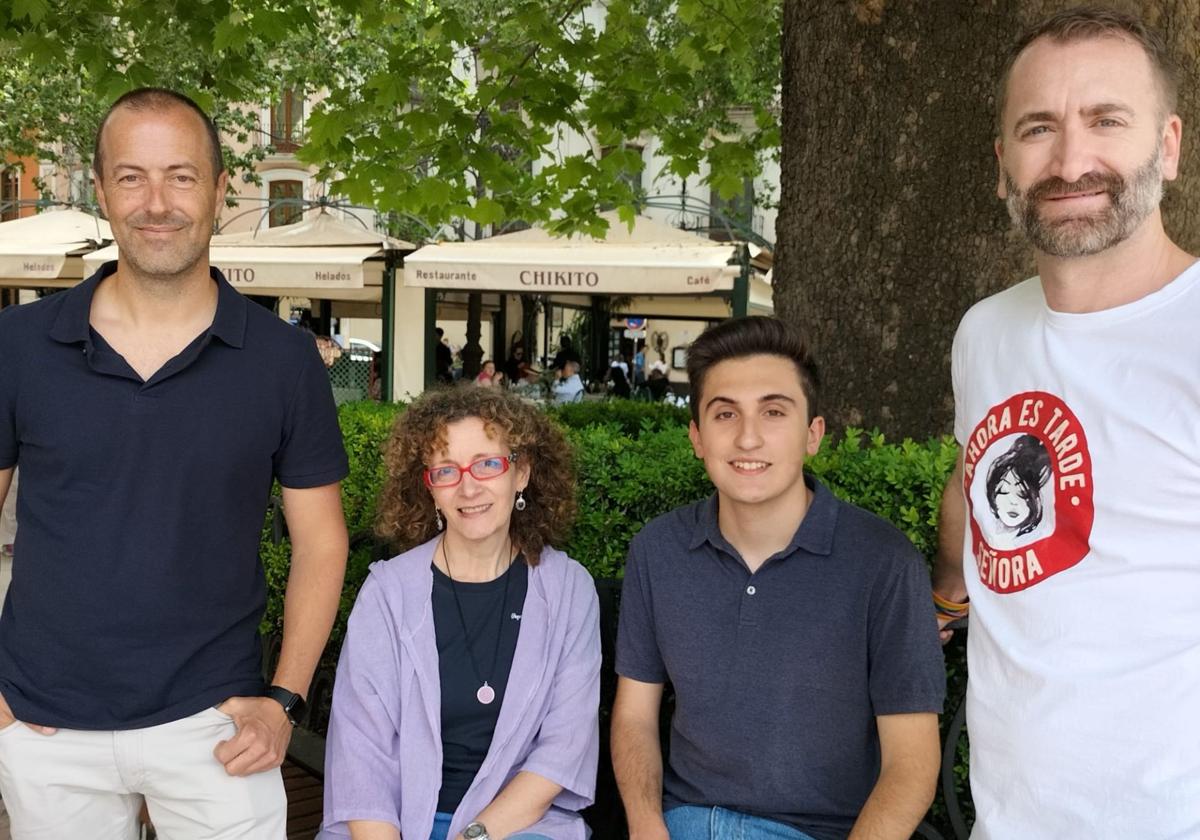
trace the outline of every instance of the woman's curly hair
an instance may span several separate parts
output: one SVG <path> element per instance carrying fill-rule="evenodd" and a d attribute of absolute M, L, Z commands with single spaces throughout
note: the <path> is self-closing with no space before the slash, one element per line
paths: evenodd
<path fill-rule="evenodd" d="M 448 425 L 473 416 L 482 420 L 489 434 L 505 441 L 511 451 L 518 453 L 518 464 L 528 464 L 530 478 L 524 494 L 527 505 L 524 511 L 513 511 L 510 529 L 511 538 L 530 564 L 535 566 L 545 545 L 562 544 L 568 534 L 576 512 L 573 454 L 561 431 L 536 406 L 502 390 L 468 386 L 434 389 L 424 393 L 397 419 L 383 449 L 387 475 L 378 504 L 376 533 L 402 551 L 431 539 L 438 533 L 434 503 L 422 477 L 431 457 L 446 446 Z"/>

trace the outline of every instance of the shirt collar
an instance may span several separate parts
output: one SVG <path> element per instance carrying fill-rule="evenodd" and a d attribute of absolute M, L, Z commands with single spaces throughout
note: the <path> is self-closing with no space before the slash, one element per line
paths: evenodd
<path fill-rule="evenodd" d="M 803 478 L 807 487 L 813 491 L 813 498 L 799 526 L 787 547 L 774 556 L 784 558 L 801 549 L 810 554 L 828 556 L 832 554 L 833 542 L 838 512 L 837 500 L 825 486 L 806 472 Z M 736 553 L 720 531 L 718 514 L 719 510 L 718 494 L 714 493 L 697 507 L 697 518 L 689 545 L 693 551 L 707 542 L 718 548 L 732 553 Z"/>
<path fill-rule="evenodd" d="M 64 292 L 64 301 L 50 333 L 52 339 L 65 343 L 87 342 L 90 338 L 90 310 L 95 291 L 101 282 L 117 271 L 117 260 L 105 263 L 91 276 L 74 288 Z M 241 348 L 244 342 L 248 301 L 230 285 L 218 269 L 210 266 L 210 275 L 218 287 L 217 307 L 213 322 L 208 331 L 212 337 L 218 338 L 231 347 Z"/>

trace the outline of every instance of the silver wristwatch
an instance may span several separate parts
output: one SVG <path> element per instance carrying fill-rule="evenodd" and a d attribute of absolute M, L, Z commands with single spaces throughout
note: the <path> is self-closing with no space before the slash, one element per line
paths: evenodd
<path fill-rule="evenodd" d="M 486 828 L 481 822 L 473 821 L 467 825 L 463 831 L 463 837 L 467 840 L 491 840 Z"/>

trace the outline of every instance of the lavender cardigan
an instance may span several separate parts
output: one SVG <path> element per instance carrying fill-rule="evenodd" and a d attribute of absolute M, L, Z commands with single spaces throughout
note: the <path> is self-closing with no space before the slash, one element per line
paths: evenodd
<path fill-rule="evenodd" d="M 397 825 L 404 840 L 427 840 L 431 832 L 441 779 L 440 679 L 431 603 L 434 540 L 391 559 L 373 564 L 352 611 L 338 667 L 326 751 L 324 824 L 320 838 L 347 837 L 349 820 L 373 820 Z M 600 650 L 597 595 L 589 573 L 563 553 L 547 547 L 529 574 L 521 628 L 493 740 L 481 768 L 454 815 L 448 836 L 455 837 L 520 770 L 533 772 L 563 787 L 542 820 L 524 830 L 559 840 L 585 840 L 589 833 L 578 811 L 593 801 L 599 745 L 598 722 Z"/>

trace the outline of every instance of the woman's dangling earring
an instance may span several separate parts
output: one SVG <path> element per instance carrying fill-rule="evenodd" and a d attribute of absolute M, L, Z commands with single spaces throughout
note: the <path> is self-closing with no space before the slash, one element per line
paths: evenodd
<path fill-rule="evenodd" d="M 523 491 L 519 490 L 515 504 L 515 508 L 518 512 L 526 510 L 527 504 L 523 494 Z"/>
<path fill-rule="evenodd" d="M 438 532 L 442 532 L 444 525 L 443 520 L 440 513 L 440 510 L 435 507 L 435 511 L 436 525 Z"/>

